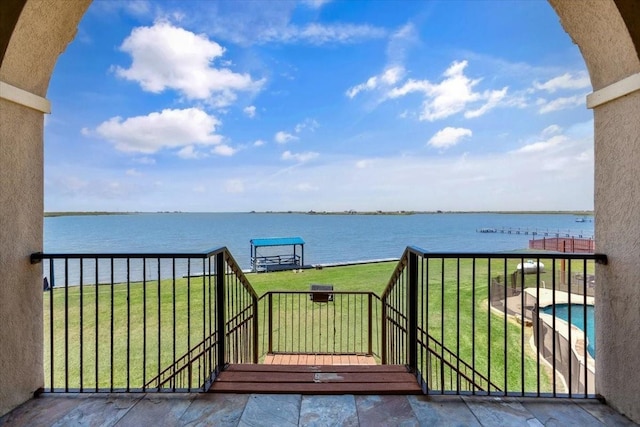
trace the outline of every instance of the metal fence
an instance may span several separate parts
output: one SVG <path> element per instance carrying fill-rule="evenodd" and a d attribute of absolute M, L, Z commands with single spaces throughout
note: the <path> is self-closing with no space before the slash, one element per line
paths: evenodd
<path fill-rule="evenodd" d="M 44 354 L 45 392 L 179 391 L 206 390 L 226 363 L 255 362 L 257 357 L 257 298 L 237 264 L 225 247 L 200 253 L 142 254 L 32 254 L 32 262 L 42 262 L 44 275 L 49 285 L 44 296 Z"/>
<path fill-rule="evenodd" d="M 586 278 L 593 277 L 596 262 L 606 263 L 606 256 L 597 254 L 467 253 L 431 253 L 409 246 L 401 259 L 382 297 L 382 363 L 405 364 L 414 370 L 425 393 L 484 394 L 509 396 L 594 397 L 596 390 L 592 373 L 594 365 L 588 337 L 594 336 L 594 323 L 588 319 L 586 306 L 595 304 L 593 297 L 588 296 L 587 287 L 598 286 Z M 561 313 L 564 308 L 561 304 L 568 305 L 571 323 L 562 319 Z M 570 282 L 561 291 L 556 279 L 560 275 Z M 504 277 L 512 277 L 514 273 L 521 279 L 505 285 Z M 496 284 L 498 275 L 502 277 L 502 286 L 491 286 Z M 576 286 L 582 288 L 580 293 L 572 292 Z"/>
<path fill-rule="evenodd" d="M 359 355 L 373 355 L 379 357 L 381 320 L 380 313 L 380 298 L 372 292 L 325 291 L 270 291 L 260 297 L 259 304 L 261 328 L 261 356 L 269 354 Z"/>
<path fill-rule="evenodd" d="M 553 251 L 575 253 L 595 253 L 595 240 L 591 238 L 573 237 L 554 237 L 552 238 L 546 237 L 538 239 L 529 240 L 529 249 Z"/>

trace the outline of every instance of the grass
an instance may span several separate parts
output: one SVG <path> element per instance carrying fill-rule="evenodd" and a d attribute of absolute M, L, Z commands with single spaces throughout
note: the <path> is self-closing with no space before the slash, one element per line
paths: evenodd
<path fill-rule="evenodd" d="M 377 263 L 318 269 L 305 269 L 298 273 L 287 271 L 267 273 L 251 273 L 247 276 L 257 294 L 261 295 L 268 291 L 275 290 L 291 290 L 304 291 L 309 290 L 311 283 L 326 284 L 334 285 L 334 290 L 355 291 L 371 291 L 381 296 L 397 263 L 393 262 Z"/>
<path fill-rule="evenodd" d="M 212 316 L 215 299 L 212 280 L 200 277 L 189 280 L 183 278 L 142 283 L 58 288 L 44 294 L 45 344 L 45 379 L 47 387 L 62 388 L 96 387 L 137 388 L 209 335 L 215 327 L 215 320 Z M 487 260 L 477 260 L 474 266 L 471 260 L 432 260 L 421 265 L 420 272 L 423 278 L 420 298 L 428 299 L 429 312 L 419 312 L 419 320 L 432 335 L 502 387 L 511 390 L 535 391 L 539 380 L 543 391 L 550 388 L 547 371 L 538 368 L 535 355 L 528 345 L 529 332 L 519 324 L 487 310 L 489 272 Z M 281 331 L 289 340 L 288 347 L 302 349 L 315 333 L 329 344 L 333 333 L 324 322 L 322 327 L 307 322 L 297 329 L 295 323 L 309 318 L 337 320 L 336 335 L 342 339 L 355 331 L 362 330 L 364 303 L 356 298 L 346 299 L 337 295 L 333 304 L 314 304 L 304 295 L 287 297 L 279 303 L 273 327 L 275 337 Z M 370 291 L 381 295 L 395 267 L 395 262 L 304 270 L 298 274 L 290 271 L 246 275 L 259 296 L 273 290 L 308 291 L 311 283 L 332 284 L 336 291 Z M 504 260 L 492 260 L 491 276 L 504 273 Z M 266 330 L 263 303 L 260 308 L 260 330 Z M 350 345 L 360 346 L 366 338 L 361 332 Z M 507 272 L 514 271 L 519 260 L 508 260 Z M 582 270 L 583 262 L 577 262 L 573 267 L 576 272 Z M 535 275 L 526 275 L 526 283 L 529 287 Z M 203 366 L 199 382 L 211 366 Z M 587 271 L 593 272 L 593 262 L 588 262 Z M 54 365 L 53 383 L 51 379 L 51 359 Z M 227 306 L 227 311 L 234 311 L 240 307 Z M 52 323 L 53 343 L 48 331 Z M 422 365 L 425 372 L 428 361 L 424 358 Z M 551 281 L 550 272 L 541 276 Z M 237 297 L 241 294 L 235 289 L 230 291 Z M 375 312 L 373 317 L 380 319 L 380 312 Z"/>

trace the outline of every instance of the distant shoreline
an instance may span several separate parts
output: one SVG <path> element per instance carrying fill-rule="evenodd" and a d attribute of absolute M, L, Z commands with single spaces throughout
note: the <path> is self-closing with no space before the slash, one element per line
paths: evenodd
<path fill-rule="evenodd" d="M 235 213 L 258 214 L 294 214 L 317 215 L 378 215 L 385 216 L 420 215 L 431 214 L 435 215 L 442 214 L 503 214 L 516 215 L 520 214 L 563 215 L 590 216 L 594 215 L 594 211 L 527 211 L 439 211 L 406 211 L 402 210 L 398 211 L 357 211 L 353 210 L 347 211 L 312 211 L 262 211 L 240 212 L 193 212 L 171 211 L 145 212 L 124 212 L 94 211 L 44 212 L 44 217 L 81 216 L 125 215 L 148 214 L 168 214 L 213 213 Z"/>

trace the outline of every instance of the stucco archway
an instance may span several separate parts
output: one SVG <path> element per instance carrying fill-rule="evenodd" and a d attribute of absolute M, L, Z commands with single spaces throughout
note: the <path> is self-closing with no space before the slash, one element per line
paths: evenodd
<path fill-rule="evenodd" d="M 637 0 L 597 0 L 586 2 L 550 0 L 564 27 L 580 48 L 588 68 L 595 93 L 588 99 L 595 116 L 595 201 L 598 250 L 608 255 L 610 262 L 597 270 L 598 326 L 597 380 L 599 391 L 612 406 L 640 423 L 640 405 L 636 402 L 640 391 L 640 370 L 637 365 L 640 352 L 640 278 L 640 82 L 640 10 Z M 39 267 L 30 265 L 29 255 L 42 249 L 43 177 L 43 115 L 49 108 L 45 97 L 52 72 L 59 55 L 73 38 L 78 24 L 92 0 L 3 0 L 0 21 L 0 270 L 0 367 L 0 414 L 4 414 L 30 397 L 42 384 L 42 296 Z"/>

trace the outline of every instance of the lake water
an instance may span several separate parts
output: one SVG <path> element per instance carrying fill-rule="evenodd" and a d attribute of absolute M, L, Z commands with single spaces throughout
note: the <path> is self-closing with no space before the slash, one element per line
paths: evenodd
<path fill-rule="evenodd" d="M 142 214 L 46 217 L 44 223 L 44 253 L 94 253 L 197 252 L 225 245 L 243 269 L 249 268 L 250 238 L 301 236 L 305 241 L 305 264 L 320 264 L 400 257 L 407 246 L 412 245 L 431 251 L 494 252 L 526 249 L 531 235 L 494 233 L 478 233 L 477 229 L 507 227 L 593 237 L 593 221 L 576 222 L 577 216 L 570 214 L 514 214 L 480 213 L 393 215 L 325 215 L 262 213 L 146 213 Z"/>

